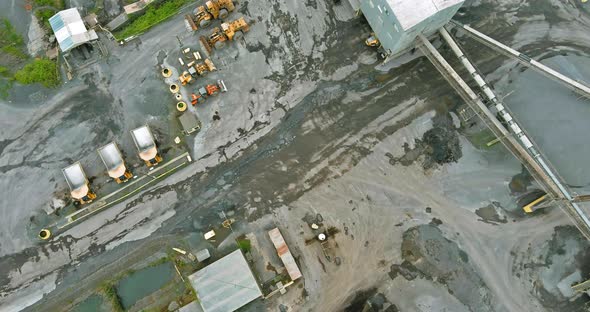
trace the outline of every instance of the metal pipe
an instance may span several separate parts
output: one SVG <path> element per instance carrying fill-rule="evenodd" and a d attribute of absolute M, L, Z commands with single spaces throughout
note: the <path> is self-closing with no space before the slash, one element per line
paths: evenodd
<path fill-rule="evenodd" d="M 534 158 L 557 187 L 565 198 L 570 202 L 573 198 L 569 192 L 557 177 L 556 175 L 532 143 L 532 141 L 517 123 L 510 113 L 500 101 L 485 81 L 485 80 L 477 71 L 445 28 L 441 28 L 439 31 L 444 39 L 449 45 L 453 51 L 461 61 L 469 73 L 484 92 L 484 93 L 493 104 L 504 119 L 508 123 L 509 127 L 518 139 Z M 583 220 L 588 228 L 590 228 L 590 221 L 586 215 L 576 203 L 570 203 L 576 212 Z"/>

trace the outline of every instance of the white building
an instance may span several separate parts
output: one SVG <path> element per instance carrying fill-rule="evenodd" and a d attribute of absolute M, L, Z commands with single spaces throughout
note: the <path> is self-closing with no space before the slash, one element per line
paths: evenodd
<path fill-rule="evenodd" d="M 414 42 L 419 34 L 429 36 L 448 23 L 462 5 L 465 0 L 360 0 L 360 9 L 368 21 L 376 36 L 380 43 L 384 53 L 388 56 L 395 56 L 414 46 Z"/>
<path fill-rule="evenodd" d="M 98 39 L 98 36 L 94 30 L 87 30 L 82 19 L 80 14 L 76 8 L 72 8 L 66 10 L 60 11 L 50 18 L 49 22 L 51 26 L 62 52 L 67 52 L 76 47 L 87 42 Z"/>

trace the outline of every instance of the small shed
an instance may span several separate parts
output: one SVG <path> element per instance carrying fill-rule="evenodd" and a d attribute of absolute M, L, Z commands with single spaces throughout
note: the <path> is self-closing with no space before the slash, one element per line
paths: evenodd
<path fill-rule="evenodd" d="M 191 284 L 195 290 L 199 301 L 204 312 L 232 312 L 242 307 L 252 301 L 262 296 L 262 293 L 252 272 L 242 252 L 238 249 L 226 256 L 191 275 L 188 278 Z"/>
<path fill-rule="evenodd" d="M 184 112 L 179 118 L 178 116 L 179 122 L 180 122 L 183 129 L 182 131 L 184 135 L 189 135 L 199 130 L 200 128 L 200 124 L 198 120 L 195 115 L 189 112 Z"/>
<path fill-rule="evenodd" d="M 83 20 L 82 19 L 80 14 L 76 8 L 72 8 L 66 10 L 60 11 L 49 19 L 49 23 L 54 33 L 62 52 L 67 52 L 76 47 L 85 43 L 98 39 L 97 33 L 93 30 L 87 30 Z"/>

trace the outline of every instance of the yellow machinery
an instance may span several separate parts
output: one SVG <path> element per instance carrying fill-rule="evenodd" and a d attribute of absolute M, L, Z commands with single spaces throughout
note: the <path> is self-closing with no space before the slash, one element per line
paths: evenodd
<path fill-rule="evenodd" d="M 187 84 L 191 83 L 193 78 L 192 77 L 187 71 L 185 71 L 179 76 L 179 80 L 183 86 Z"/>
<path fill-rule="evenodd" d="M 365 44 L 368 46 L 373 47 L 378 47 L 380 44 L 379 40 L 377 38 L 373 33 L 370 37 L 365 40 Z"/>
<path fill-rule="evenodd" d="M 223 19 L 227 17 L 229 13 L 235 10 L 235 7 L 232 0 L 212 0 L 206 2 L 205 6 L 200 6 L 195 9 L 193 13 L 194 17 L 187 14 L 185 17 L 190 28 L 194 31 L 199 28 L 203 28 L 209 26 L 214 19 Z"/>
<path fill-rule="evenodd" d="M 524 206 L 523 209 L 526 213 L 531 213 L 535 211 L 536 211 L 535 206 L 539 204 L 544 201 L 547 197 L 549 195 L 545 194 L 530 203 Z"/>
<path fill-rule="evenodd" d="M 200 37 L 201 41 L 204 46 L 209 53 L 212 51 L 212 47 L 219 49 L 225 45 L 225 41 L 230 40 L 230 41 L 235 40 L 242 38 L 244 33 L 249 31 L 249 25 L 242 16 L 240 19 L 230 22 L 222 23 L 221 27 L 217 27 L 213 30 L 212 34 L 207 37 Z"/>
<path fill-rule="evenodd" d="M 123 157 L 115 142 L 112 142 L 98 149 L 98 153 L 105 166 L 107 170 L 108 175 L 115 180 L 118 184 L 126 182 L 134 176 L 127 168 L 123 159 Z"/>
<path fill-rule="evenodd" d="M 145 162 L 146 166 L 151 167 L 156 165 L 160 163 L 163 159 L 158 152 L 155 140 L 148 126 L 144 125 L 131 131 L 131 135 L 138 150 L 139 157 Z"/>
<path fill-rule="evenodd" d="M 194 65 L 195 70 L 197 75 L 202 76 L 208 73 L 216 70 L 216 68 L 212 61 L 209 59 L 204 59 L 206 60 L 202 63 L 198 63 Z"/>

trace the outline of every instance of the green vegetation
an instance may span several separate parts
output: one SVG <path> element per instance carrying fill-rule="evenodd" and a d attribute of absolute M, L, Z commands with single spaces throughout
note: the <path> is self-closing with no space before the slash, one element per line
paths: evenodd
<path fill-rule="evenodd" d="M 35 5 L 38 7 L 45 6 L 49 6 L 53 7 L 58 10 L 61 10 L 65 8 L 65 1 L 63 0 L 34 0 Z"/>
<path fill-rule="evenodd" d="M 58 69 L 56 62 L 44 58 L 42 59 L 36 59 L 26 65 L 20 70 L 16 72 L 14 77 L 16 81 L 22 84 L 26 84 L 39 83 L 46 87 L 57 87 L 60 83 L 60 77 Z"/>
<path fill-rule="evenodd" d="M 113 284 L 109 282 L 105 282 L 100 288 L 104 295 L 111 303 L 114 312 L 123 312 L 124 310 L 120 299 Z"/>
<path fill-rule="evenodd" d="M 495 137 L 491 131 L 487 129 L 484 129 L 480 131 L 475 133 L 466 134 L 467 139 L 477 148 L 480 149 L 484 149 L 491 148 L 486 143 L 490 142 L 495 139 Z"/>
<path fill-rule="evenodd" d="M 135 35 L 137 35 L 145 31 L 163 21 L 176 14 L 181 7 L 194 1 L 190 0 L 170 0 L 158 4 L 154 4 L 148 7 L 144 14 L 135 19 L 127 26 L 119 32 L 115 34 L 115 38 L 122 39 Z"/>
<path fill-rule="evenodd" d="M 45 29 L 49 30 L 51 27 L 49 23 L 49 18 L 56 14 L 57 11 L 53 9 L 49 8 L 45 8 L 41 9 L 38 9 L 35 13 L 35 15 L 41 24 Z"/>
<path fill-rule="evenodd" d="M 246 239 L 239 239 L 238 238 L 237 243 L 240 249 L 244 252 L 250 252 L 251 248 L 251 244 L 250 240 Z"/>
<path fill-rule="evenodd" d="M 8 19 L 0 19 L 0 50 L 5 53 L 9 54 L 20 59 L 26 59 L 27 55 L 23 51 L 24 45 L 24 41 L 21 35 L 17 32 Z"/>

